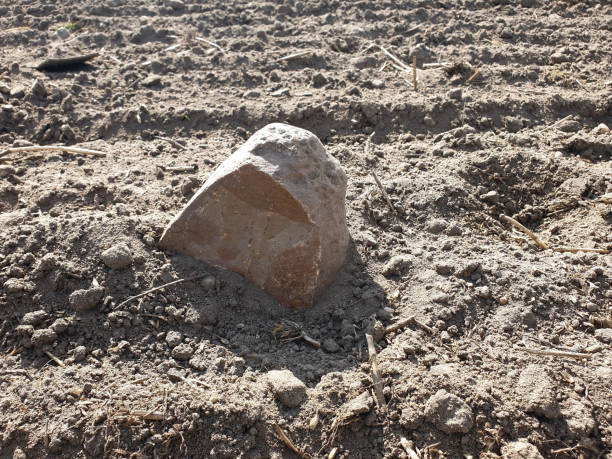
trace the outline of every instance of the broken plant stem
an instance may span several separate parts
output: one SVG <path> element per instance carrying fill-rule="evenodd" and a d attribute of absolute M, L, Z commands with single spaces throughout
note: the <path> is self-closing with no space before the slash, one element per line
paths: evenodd
<path fill-rule="evenodd" d="M 313 52 L 310 50 L 306 50 L 308 51 L 304 51 L 295 53 L 288 55 L 282 57 L 277 60 L 278 62 L 304 56 L 311 54 Z"/>
<path fill-rule="evenodd" d="M 287 447 L 301 458 L 309 459 L 310 457 L 308 454 L 304 453 L 298 449 L 290 438 L 276 422 L 274 425 L 276 431 L 280 438 Z"/>
<path fill-rule="evenodd" d="M 611 250 L 605 249 L 594 248 L 570 247 L 553 247 L 550 249 L 556 252 L 567 252 L 576 253 L 580 251 L 585 252 L 589 252 L 603 254 L 609 254 Z"/>
<path fill-rule="evenodd" d="M 530 237 L 536 244 L 540 249 L 545 250 L 549 249 L 550 246 L 537 237 L 538 236 L 514 219 L 502 214 L 500 216 L 500 220 L 509 223 L 517 229 Z"/>
<path fill-rule="evenodd" d="M 164 140 L 168 142 L 172 145 L 178 148 L 183 150 L 187 150 L 187 147 L 179 142 L 167 137 L 159 136 L 155 137 L 161 140 Z"/>
<path fill-rule="evenodd" d="M 64 362 L 57 357 L 50 353 L 50 352 L 46 350 L 42 351 L 53 361 L 59 366 L 61 367 L 65 367 L 65 366 Z"/>
<path fill-rule="evenodd" d="M 539 355 L 560 357 L 564 357 L 580 359 L 591 359 L 593 355 L 586 353 L 582 353 L 572 352 L 553 350 L 541 350 L 530 348 L 524 347 L 526 348 L 520 348 L 525 351 L 532 354 Z"/>
<path fill-rule="evenodd" d="M 367 343 L 370 362 L 375 395 L 379 408 L 384 411 L 386 410 L 386 405 L 383 393 L 382 386 L 382 382 L 378 367 L 377 356 L 374 341 L 372 335 L 369 334 L 365 334 L 366 339 Z"/>
<path fill-rule="evenodd" d="M 202 274 L 176 280 L 157 287 L 152 288 L 141 293 L 137 295 L 130 297 L 113 308 L 113 310 L 118 309 L 134 300 L 145 296 L 149 294 L 166 288 L 171 286 L 186 282 L 200 279 L 208 275 L 208 273 Z"/>
<path fill-rule="evenodd" d="M 213 42 L 203 38 L 199 37 L 196 36 L 195 39 L 196 40 L 203 42 L 219 50 L 220 52 L 225 54 L 225 51 L 217 44 Z"/>
<path fill-rule="evenodd" d="M 5 152 L 0 153 L 0 157 L 14 153 L 26 152 L 47 151 L 53 151 L 58 150 L 66 152 L 71 153 L 95 156 L 100 157 L 105 157 L 108 155 L 105 153 L 100 151 L 82 148 L 75 147 L 71 147 L 56 145 L 51 146 L 34 146 L 20 147 L 8 148 Z"/>
<path fill-rule="evenodd" d="M 396 215 L 397 215 L 397 211 L 393 205 L 386 191 L 383 187 L 380 181 L 374 171 L 370 171 L 375 181 L 383 196 L 392 212 Z"/>
<path fill-rule="evenodd" d="M 580 251 L 585 252 L 589 252 L 603 254 L 608 254 L 612 252 L 608 249 L 578 247 L 552 247 L 543 241 L 534 233 L 512 218 L 505 215 L 501 214 L 499 219 L 510 224 L 531 238 L 541 250 L 551 250 L 557 252 L 569 252 L 576 253 Z"/>

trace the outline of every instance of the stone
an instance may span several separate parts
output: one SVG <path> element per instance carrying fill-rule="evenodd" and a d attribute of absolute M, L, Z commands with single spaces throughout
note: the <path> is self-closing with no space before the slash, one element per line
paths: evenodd
<path fill-rule="evenodd" d="M 588 408 L 580 401 L 571 398 L 564 401 L 561 406 L 561 415 L 565 421 L 568 430 L 571 436 L 575 438 L 581 438 L 589 435 L 596 429 L 596 422 L 593 416 L 592 410 Z"/>
<path fill-rule="evenodd" d="M 133 257 L 129 248 L 125 243 L 121 243 L 114 245 L 103 252 L 102 251 L 101 257 L 106 266 L 112 269 L 122 269 L 127 267 L 131 265 L 133 261 Z"/>
<path fill-rule="evenodd" d="M 471 408 L 460 398 L 450 393 L 443 389 L 441 389 L 428 400 L 425 407 L 425 415 L 428 421 L 434 424 L 440 430 L 448 434 L 461 433 L 468 433 L 473 426 L 473 414 Z"/>
<path fill-rule="evenodd" d="M 453 88 L 447 92 L 447 97 L 450 99 L 454 100 L 461 101 L 463 97 L 462 90 L 461 88 Z"/>
<path fill-rule="evenodd" d="M 288 370 L 271 370 L 266 375 L 267 382 L 278 399 L 285 407 L 291 408 L 296 407 L 302 403 L 306 398 L 306 387 L 304 383 L 296 377 Z"/>
<path fill-rule="evenodd" d="M 79 362 L 84 360 L 86 358 L 87 354 L 87 349 L 85 346 L 81 345 L 76 347 L 73 351 L 73 358 L 75 362 Z"/>
<path fill-rule="evenodd" d="M 49 328 L 55 332 L 56 334 L 60 334 L 64 332 L 68 329 L 69 325 L 69 324 L 68 320 L 62 318 L 58 318 L 60 319 L 57 319 L 51 324 Z"/>
<path fill-rule="evenodd" d="M 338 410 L 336 418 L 336 423 L 339 425 L 343 425 L 355 419 L 356 417 L 369 412 L 374 407 L 374 401 L 368 390 L 364 391 L 358 396 L 344 403 Z"/>
<path fill-rule="evenodd" d="M 306 130 L 275 122 L 258 131 L 214 172 L 165 230 L 159 242 L 160 246 L 242 274 L 284 305 L 296 308 L 308 308 L 333 280 L 345 260 L 349 237 L 346 223 L 345 200 L 347 178 L 336 159 L 329 155 L 315 135 Z"/>
<path fill-rule="evenodd" d="M 35 326 L 38 325 L 47 319 L 49 315 L 46 311 L 42 310 L 39 310 L 27 313 L 21 318 L 21 323 L 25 325 L 31 325 Z"/>
<path fill-rule="evenodd" d="M 22 86 L 17 86 L 12 89 L 10 93 L 10 97 L 20 99 L 24 97 L 25 95 L 25 88 Z"/>
<path fill-rule="evenodd" d="M 172 349 L 172 357 L 177 360 L 190 360 L 194 353 L 193 347 L 188 344 L 182 343 Z"/>
<path fill-rule="evenodd" d="M 69 297 L 69 304 L 74 310 L 82 312 L 93 309 L 97 305 L 104 295 L 105 291 L 103 287 L 93 287 L 89 289 L 82 289 L 72 292 Z"/>
<path fill-rule="evenodd" d="M 513 442 L 504 445 L 501 449 L 502 457 L 506 459 L 543 459 L 543 457 L 538 450 L 537 447 L 530 443 L 526 440 L 521 440 Z"/>
<path fill-rule="evenodd" d="M 15 174 L 16 172 L 15 168 L 11 166 L 7 165 L 0 165 L 0 178 L 9 177 Z"/>
<path fill-rule="evenodd" d="M 16 278 L 10 278 L 3 283 L 3 289 L 8 293 L 33 292 L 35 289 L 35 285 L 31 282 Z"/>
<path fill-rule="evenodd" d="M 604 343 L 612 343 L 612 328 L 602 328 L 595 330 L 595 331 L 594 335 L 596 339 Z"/>
<path fill-rule="evenodd" d="M 480 199 L 488 203 L 494 204 L 499 202 L 500 200 L 500 196 L 498 192 L 494 190 L 492 190 L 482 195 L 481 194 Z"/>
<path fill-rule="evenodd" d="M 559 418 L 559 407 L 557 402 L 555 386 L 552 380 L 544 367 L 533 364 L 528 366 L 521 372 L 516 389 L 523 410 L 528 413 L 533 413 L 551 419 Z"/>
<path fill-rule="evenodd" d="M 338 352 L 340 350 L 340 346 L 336 343 L 336 341 L 331 338 L 326 338 L 323 342 L 322 346 L 325 351 L 332 353 Z"/>
<path fill-rule="evenodd" d="M 31 92 L 32 96 L 42 99 L 46 98 L 48 94 L 48 92 L 43 82 L 39 79 L 35 79 L 35 80 L 32 85 Z"/>
<path fill-rule="evenodd" d="M 178 346 L 181 342 L 182 340 L 182 336 L 180 332 L 176 331 L 168 331 L 166 335 L 165 339 L 168 344 L 170 347 L 174 347 Z"/>
<path fill-rule="evenodd" d="M 396 255 L 391 258 L 383 267 L 383 275 L 388 277 L 390 276 L 401 275 L 409 269 L 413 265 L 412 260 L 409 256 L 405 255 Z"/>
<path fill-rule="evenodd" d="M 65 27 L 61 27 L 57 29 L 56 34 L 57 36 L 63 40 L 67 39 L 70 35 L 70 31 L 66 28 Z"/>
<path fill-rule="evenodd" d="M 53 341 L 57 338 L 57 334 L 49 328 L 45 328 L 43 329 L 39 329 L 34 331 L 31 337 L 31 342 L 33 346 L 40 347 Z"/>
<path fill-rule="evenodd" d="M 448 224 L 445 220 L 439 219 L 435 219 L 431 221 L 430 221 L 427 226 L 427 231 L 433 234 L 439 234 L 441 233 L 447 228 Z"/>

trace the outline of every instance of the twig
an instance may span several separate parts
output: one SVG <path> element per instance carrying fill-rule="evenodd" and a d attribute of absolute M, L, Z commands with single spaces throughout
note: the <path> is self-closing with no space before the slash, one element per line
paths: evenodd
<path fill-rule="evenodd" d="M 530 237 L 536 244 L 540 249 L 545 250 L 549 249 L 551 247 L 545 243 L 536 235 L 513 218 L 507 216 L 502 214 L 500 216 L 500 220 L 510 223 L 514 227 Z"/>
<path fill-rule="evenodd" d="M 570 252 L 575 253 L 580 251 L 604 254 L 608 254 L 612 252 L 608 249 L 591 248 L 581 247 L 552 247 L 543 241 L 534 233 L 512 218 L 502 214 L 499 219 L 510 224 L 533 239 L 537 246 L 542 250 L 551 250 L 557 252 Z"/>
<path fill-rule="evenodd" d="M 416 56 L 413 56 L 413 63 L 412 67 L 413 71 L 413 85 L 414 91 L 417 91 L 417 63 Z"/>
<path fill-rule="evenodd" d="M 0 157 L 13 153 L 25 152 L 44 151 L 51 151 L 58 150 L 70 153 L 75 153 L 79 154 L 95 156 L 100 157 L 105 157 L 108 155 L 105 153 L 100 151 L 82 148 L 74 147 L 69 147 L 57 145 L 52 146 L 34 146 L 20 147 L 8 148 L 5 152 L 0 153 Z"/>
<path fill-rule="evenodd" d="M 195 172 L 196 170 L 196 166 L 194 165 L 180 166 L 166 166 L 158 165 L 158 167 L 163 170 L 161 171 L 168 172 Z"/>
<path fill-rule="evenodd" d="M 397 64 L 401 67 L 401 69 L 407 72 L 410 72 L 410 67 L 404 63 L 399 59 L 382 46 L 372 43 L 374 44 L 369 45 L 365 50 L 367 51 L 373 47 L 377 47 L 391 59 Z"/>
<path fill-rule="evenodd" d="M 409 324 L 413 323 L 417 325 L 424 330 L 431 334 L 435 333 L 434 329 L 433 329 L 417 319 L 413 316 L 409 317 L 401 320 L 389 326 L 384 329 L 384 334 L 387 334 L 397 330 Z"/>
<path fill-rule="evenodd" d="M 479 75 L 481 70 L 480 68 L 476 68 L 471 76 L 466 81 L 466 83 L 468 83 L 472 81 L 474 79 Z"/>
<path fill-rule="evenodd" d="M 450 62 L 435 62 L 433 63 L 426 63 L 422 65 L 423 69 L 442 67 L 446 67 L 452 65 Z"/>
<path fill-rule="evenodd" d="M 607 249 L 591 248 L 577 247 L 553 247 L 550 249 L 556 252 L 567 252 L 576 253 L 580 251 L 585 252 L 589 252 L 603 254 L 607 254 L 611 253 L 611 251 Z"/>
<path fill-rule="evenodd" d="M 397 211 L 393 205 L 386 191 L 383 187 L 380 181 L 374 171 L 370 171 L 373 177 L 383 196 L 392 212 L 397 215 Z"/>
<path fill-rule="evenodd" d="M 4 375 L 23 376 L 27 377 L 31 382 L 33 379 L 25 369 L 8 369 L 6 370 L 2 370 L 0 371 L 0 375 Z"/>
<path fill-rule="evenodd" d="M 179 142 L 167 137 L 159 136 L 157 136 L 155 137 L 161 140 L 164 140 L 168 142 L 172 145 L 178 148 L 183 150 L 187 150 L 187 147 Z"/>
<path fill-rule="evenodd" d="M 152 288 L 141 293 L 137 295 L 130 297 L 124 301 L 113 308 L 113 310 L 119 309 L 121 307 L 129 303 L 134 300 L 163 289 L 181 283 L 200 279 L 208 275 L 208 273 L 202 274 L 185 278 L 179 279 L 157 287 Z"/>
<path fill-rule="evenodd" d="M 65 367 L 65 366 L 64 362 L 57 357 L 52 354 L 48 351 L 47 350 L 43 350 L 44 353 L 59 366 L 61 367 Z"/>
<path fill-rule="evenodd" d="M 284 442 L 287 447 L 300 457 L 307 459 L 311 457 L 308 454 L 304 453 L 297 448 L 292 441 L 288 436 L 276 422 L 274 426 L 278 435 L 279 435 L 280 439 Z"/>
<path fill-rule="evenodd" d="M 390 325 L 384 329 L 384 334 L 387 334 L 397 330 L 411 323 L 414 323 L 415 319 L 414 316 L 410 316 L 410 317 L 400 320 L 394 324 Z"/>
<path fill-rule="evenodd" d="M 199 37 L 196 36 L 195 39 L 196 40 L 203 42 L 217 49 L 221 52 L 225 54 L 225 51 L 217 44 L 213 42 L 203 38 Z"/>
<path fill-rule="evenodd" d="M 419 455 L 417 453 L 414 449 L 414 445 L 413 442 L 408 440 L 404 437 L 400 437 L 400 444 L 407 454 L 410 459 L 420 459 Z"/>
<path fill-rule="evenodd" d="M 371 367 L 374 386 L 374 390 L 379 408 L 384 411 L 386 410 L 386 406 L 384 397 L 382 389 L 382 383 L 381 378 L 378 367 L 376 351 L 372 335 L 366 333 L 365 335 L 367 343 Z"/>
<path fill-rule="evenodd" d="M 278 62 L 304 56 L 312 53 L 312 50 L 308 50 L 300 52 L 299 52 L 292 54 L 287 55 L 282 57 L 277 60 Z"/>
<path fill-rule="evenodd" d="M 152 411 L 139 410 L 119 409 L 118 413 L 130 416 L 138 417 L 145 420 L 162 421 L 166 420 L 166 416 L 164 413 Z"/>
<path fill-rule="evenodd" d="M 564 357 L 580 359 L 591 359 L 593 355 L 586 353 L 568 352 L 564 351 L 552 350 L 541 350 L 530 348 L 524 347 L 526 348 L 519 348 L 525 351 L 532 354 L 549 356 Z"/>
<path fill-rule="evenodd" d="M 571 118 L 573 115 L 570 114 L 563 118 L 559 120 L 558 120 L 552 124 L 541 129 L 535 132 L 537 134 L 541 133 L 546 130 L 557 126 L 559 124 Z"/>

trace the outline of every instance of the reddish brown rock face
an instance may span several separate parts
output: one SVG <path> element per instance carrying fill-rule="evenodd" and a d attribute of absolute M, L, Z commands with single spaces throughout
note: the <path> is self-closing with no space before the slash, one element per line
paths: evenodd
<path fill-rule="evenodd" d="M 324 148 L 316 136 L 308 131 L 276 122 L 267 126 L 257 132 L 219 167 L 166 229 L 160 241 L 160 246 L 242 274 L 266 291 L 282 304 L 297 308 L 307 308 L 331 282 L 344 261 L 349 240 L 345 210 L 346 176 L 339 164 Z"/>

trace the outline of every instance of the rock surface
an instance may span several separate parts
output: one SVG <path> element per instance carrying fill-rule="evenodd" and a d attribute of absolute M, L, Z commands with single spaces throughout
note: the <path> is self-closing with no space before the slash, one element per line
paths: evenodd
<path fill-rule="evenodd" d="M 425 415 L 428 421 L 434 424 L 440 430 L 448 434 L 459 433 L 467 433 L 473 427 L 473 414 L 471 408 L 461 399 L 443 389 L 441 389 L 428 400 L 425 409 Z"/>
<path fill-rule="evenodd" d="M 525 440 L 520 440 L 513 442 L 509 443 L 501 448 L 502 456 L 507 459 L 542 459 L 543 457 L 538 450 L 537 447 L 530 443 Z"/>
<path fill-rule="evenodd" d="M 291 408 L 300 405 L 306 398 L 306 387 L 304 383 L 296 377 L 288 370 L 271 370 L 266 375 L 268 383 L 271 387 L 278 400 L 285 406 Z"/>
<path fill-rule="evenodd" d="M 82 289 L 72 292 L 69 297 L 69 303 L 71 307 L 77 311 L 87 311 L 93 309 L 102 298 L 104 295 L 104 288 L 100 287 L 93 287 L 89 289 Z"/>
<path fill-rule="evenodd" d="M 530 365 L 521 372 L 516 390 L 520 398 L 522 407 L 525 412 L 532 413 L 551 419 L 559 417 L 559 408 L 556 396 L 556 389 L 552 380 L 549 376 L 545 368 L 537 365 Z"/>
<path fill-rule="evenodd" d="M 130 250 L 128 246 L 124 243 L 120 243 L 110 247 L 101 254 L 102 261 L 106 264 L 105 265 L 112 269 L 122 269 L 127 267 L 132 264 L 133 258 Z"/>
<path fill-rule="evenodd" d="M 160 246 L 242 274 L 267 292 L 283 305 L 298 308 L 308 307 L 331 282 L 345 259 L 349 240 L 344 203 L 347 179 L 337 160 L 327 153 L 319 139 L 307 130 L 274 122 L 256 133 L 217 169 L 166 229 L 160 241 Z"/>

